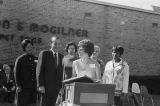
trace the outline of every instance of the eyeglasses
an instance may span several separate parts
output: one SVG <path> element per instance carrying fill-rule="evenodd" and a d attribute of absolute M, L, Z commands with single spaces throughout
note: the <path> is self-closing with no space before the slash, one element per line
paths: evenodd
<path fill-rule="evenodd" d="M 75 50 L 75 48 L 67 48 L 70 50 Z"/>
<path fill-rule="evenodd" d="M 99 51 L 97 50 L 93 51 L 96 53 L 99 53 Z"/>
<path fill-rule="evenodd" d="M 7 71 L 11 69 L 6 68 L 5 70 L 7 70 Z"/>
<path fill-rule="evenodd" d="M 79 51 L 84 51 L 86 49 L 81 48 L 79 49 L 77 50 Z"/>

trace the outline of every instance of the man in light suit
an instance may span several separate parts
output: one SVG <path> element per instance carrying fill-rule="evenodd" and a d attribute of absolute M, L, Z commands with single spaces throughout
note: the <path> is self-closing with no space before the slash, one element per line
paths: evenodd
<path fill-rule="evenodd" d="M 51 49 L 49 50 L 45 50 L 41 52 L 40 53 L 39 55 L 38 62 L 36 70 L 37 83 L 39 92 L 41 92 L 43 94 L 41 104 L 41 106 L 55 106 L 56 101 L 59 91 L 60 90 L 62 85 L 63 67 L 62 63 L 63 55 L 58 52 L 59 48 L 61 47 L 61 43 L 59 38 L 54 36 L 52 38 L 51 36 L 50 43 Z"/>

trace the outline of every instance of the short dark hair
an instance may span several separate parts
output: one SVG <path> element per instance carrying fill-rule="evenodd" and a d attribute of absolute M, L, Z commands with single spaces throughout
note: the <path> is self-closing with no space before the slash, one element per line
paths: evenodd
<path fill-rule="evenodd" d="M 75 48 L 75 54 L 77 51 L 77 45 L 73 42 L 69 42 L 67 43 L 65 48 L 66 52 L 68 52 L 68 48 L 73 45 Z"/>
<path fill-rule="evenodd" d="M 81 40 L 78 45 L 78 47 L 80 47 L 84 48 L 84 52 L 88 53 L 89 57 L 91 56 L 94 51 L 94 44 L 91 40 L 85 39 L 83 40 Z"/>
<path fill-rule="evenodd" d="M 122 46 L 118 45 L 117 46 L 113 46 L 112 49 L 112 53 L 114 51 L 120 53 L 121 56 L 124 52 L 124 48 Z"/>
<path fill-rule="evenodd" d="M 32 40 L 28 39 L 24 39 L 21 44 L 22 46 L 23 51 L 26 51 L 26 46 L 30 43 L 33 47 L 33 43 Z"/>

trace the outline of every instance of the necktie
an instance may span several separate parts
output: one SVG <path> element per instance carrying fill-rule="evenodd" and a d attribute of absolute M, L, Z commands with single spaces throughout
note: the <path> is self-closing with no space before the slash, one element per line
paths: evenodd
<path fill-rule="evenodd" d="M 55 62 L 56 68 L 58 66 L 57 57 L 57 53 L 54 53 L 55 58 Z"/>
<path fill-rule="evenodd" d="M 7 84 L 9 80 L 9 74 L 7 74 Z"/>

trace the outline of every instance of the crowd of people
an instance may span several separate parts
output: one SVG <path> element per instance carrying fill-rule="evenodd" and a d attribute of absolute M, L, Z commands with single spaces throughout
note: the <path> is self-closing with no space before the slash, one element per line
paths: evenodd
<path fill-rule="evenodd" d="M 100 47 L 92 42 L 91 40 L 86 39 L 80 40 L 77 46 L 75 42 L 70 42 L 66 44 L 65 50 L 67 54 L 65 56 L 58 51 L 62 48 L 61 43 L 61 38 L 54 36 L 50 39 L 49 45 L 50 43 L 50 50 L 44 50 L 40 52 L 38 58 L 33 54 L 33 50 L 34 44 L 30 39 L 24 39 L 22 42 L 22 48 L 24 53 L 16 59 L 13 71 L 11 71 L 10 65 L 4 64 L 3 68 L 0 72 L 0 102 L 5 102 L 16 103 L 17 106 L 28 106 L 31 104 L 37 104 L 37 99 L 41 106 L 53 106 L 57 105 L 56 102 L 59 93 L 62 86 L 62 81 L 69 78 L 82 76 L 86 75 L 92 79 L 97 83 L 106 84 L 115 84 L 115 98 L 114 98 L 116 106 L 123 106 L 123 100 L 128 92 L 129 76 L 129 67 L 126 61 L 122 57 L 125 49 L 121 46 L 114 46 L 111 51 L 112 59 L 105 64 L 99 57 L 100 51 Z"/>

